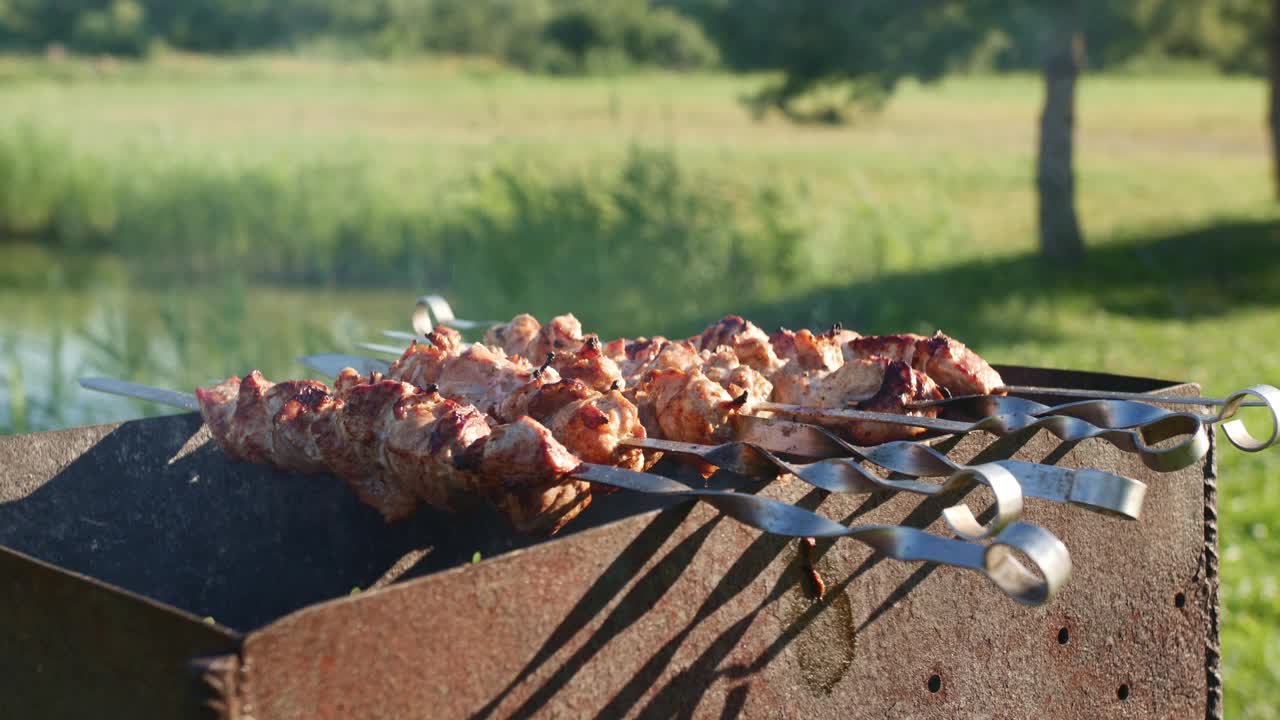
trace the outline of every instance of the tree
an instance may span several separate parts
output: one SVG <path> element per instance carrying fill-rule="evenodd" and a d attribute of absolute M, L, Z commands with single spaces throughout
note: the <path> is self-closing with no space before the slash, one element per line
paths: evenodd
<path fill-rule="evenodd" d="M 1085 252 L 1075 205 L 1075 184 L 1073 163 L 1075 87 L 1083 57 L 1083 38 L 1080 32 L 1079 3 L 1075 0 L 1063 0 L 1051 10 L 1053 21 L 1048 29 L 1044 63 L 1045 100 L 1041 117 L 1036 179 L 1038 202 L 1039 245 L 1043 256 L 1054 261 L 1071 262 L 1079 260 Z"/>
<path fill-rule="evenodd" d="M 701 6 L 698 16 L 720 43 L 727 60 L 740 63 L 747 54 L 734 47 L 750 44 L 754 54 L 784 72 L 781 80 L 762 89 L 752 100 L 757 111 L 773 108 L 798 121 L 840 122 L 851 104 L 876 104 L 889 97 L 899 82 L 909 77 L 928 82 L 967 64 L 980 48 L 990 48 L 993 39 L 1001 39 L 1010 55 L 1026 54 L 1032 37 L 1039 46 L 1045 89 L 1036 172 L 1040 245 L 1044 257 L 1066 263 L 1082 257 L 1084 246 L 1074 200 L 1073 146 L 1075 91 L 1083 59 L 1083 36 L 1094 31 L 1106 39 L 1107 60 L 1137 52 L 1137 16 L 1127 4 L 1085 0 L 1057 0 L 1044 4 L 1011 0 L 909 0 L 834 3 L 827 0 L 798 0 L 782 3 L 771 0 L 669 0 L 681 7 Z M 823 102 L 814 105 L 814 91 L 827 91 Z M 1160 7 L 1172 0 L 1148 0 Z M 844 94 L 831 97 L 831 89 L 838 89 Z"/>
<path fill-rule="evenodd" d="M 1271 0 L 1271 16 L 1268 23 L 1269 29 L 1267 43 L 1269 62 L 1269 104 L 1267 117 L 1272 149 L 1274 182 L 1277 199 L 1280 200 L 1280 0 Z"/>

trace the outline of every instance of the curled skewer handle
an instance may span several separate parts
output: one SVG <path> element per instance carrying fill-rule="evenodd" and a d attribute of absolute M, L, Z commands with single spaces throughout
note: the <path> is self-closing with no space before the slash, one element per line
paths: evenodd
<path fill-rule="evenodd" d="M 1280 389 L 1270 385 L 1258 384 L 1249 387 L 1232 394 L 1227 398 L 1217 418 L 1222 424 L 1223 430 L 1231 444 L 1245 452 L 1257 452 L 1275 445 L 1280 436 Z M 1240 407 L 1253 404 L 1246 401 L 1251 397 L 1258 398 L 1267 409 L 1271 422 L 1271 431 L 1264 441 L 1257 439 L 1246 427 L 1241 419 L 1233 419 Z"/>
<path fill-rule="evenodd" d="M 412 316 L 412 325 L 415 331 L 425 336 L 438 324 L 461 330 L 484 329 L 500 324 L 499 322 L 473 321 L 460 319 L 455 316 L 449 304 L 441 295 L 423 295 L 417 299 Z"/>
<path fill-rule="evenodd" d="M 887 556 L 902 561 L 931 562 L 974 571 L 985 576 L 1010 598 L 1027 605 L 1039 605 L 1049 602 L 1070 576 L 1071 562 L 1067 549 L 1056 537 L 1041 527 L 1020 522 L 1009 525 L 987 545 L 960 539 L 942 538 L 919 529 L 903 526 L 845 526 L 808 510 L 754 495 L 717 490 L 692 488 L 667 478 L 611 467 L 587 464 L 575 471 L 574 476 L 593 482 L 656 494 L 696 497 L 742 523 L 772 534 L 788 537 L 850 538 L 860 541 Z M 1022 554 L 1033 566 L 1031 570 L 1019 560 L 1015 552 Z"/>

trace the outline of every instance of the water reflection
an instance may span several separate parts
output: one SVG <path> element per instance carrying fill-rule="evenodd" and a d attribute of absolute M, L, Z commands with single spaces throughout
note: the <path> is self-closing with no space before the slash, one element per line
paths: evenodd
<path fill-rule="evenodd" d="M 0 315 L 5 319 L 0 334 L 0 433 L 25 432 L 129 419 L 172 411 L 132 400 L 86 393 L 75 382 L 81 375 L 105 375 L 184 390 L 256 368 L 273 378 L 315 376 L 292 361 L 299 354 L 352 349 L 355 341 L 370 339 L 383 327 L 407 327 L 414 293 L 408 290 L 346 290 L 338 288 L 303 289 L 254 286 L 237 277 L 222 278 L 214 285 L 188 286 L 181 277 L 161 285 L 136 286 L 109 258 L 99 259 L 88 273 L 80 267 L 72 284 L 60 258 L 51 258 L 45 267 L 29 267 L 22 283 L 13 280 L 15 246 L 0 244 L 0 266 L 10 269 L 0 275 Z"/>

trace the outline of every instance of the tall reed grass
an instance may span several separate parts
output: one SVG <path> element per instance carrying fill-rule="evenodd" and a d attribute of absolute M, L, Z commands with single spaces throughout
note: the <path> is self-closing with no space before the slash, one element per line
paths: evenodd
<path fill-rule="evenodd" d="M 104 253 L 124 257 L 133 277 L 152 284 L 217 284 L 225 273 L 242 273 L 248 281 L 287 284 L 433 288 L 451 292 L 476 313 L 500 314 L 512 306 L 548 313 L 579 307 L 587 318 L 621 330 L 656 312 L 670 323 L 696 319 L 746 298 L 767 302 L 822 280 L 813 249 L 825 230 L 807 205 L 804 189 L 765 179 L 744 180 L 688 168 L 672 150 L 633 147 L 620 162 L 588 170 L 550 170 L 534 161 L 509 160 L 451 181 L 450 192 L 407 198 L 375 173 L 366 159 L 269 164 L 138 161 L 124 168 L 79 153 L 69 144 L 29 126 L 0 132 L 0 238 L 26 238 L 67 253 Z M 884 227 L 869 223 L 860 238 L 878 259 L 869 267 L 886 265 Z M 698 297 L 696 308 L 675 299 Z"/>

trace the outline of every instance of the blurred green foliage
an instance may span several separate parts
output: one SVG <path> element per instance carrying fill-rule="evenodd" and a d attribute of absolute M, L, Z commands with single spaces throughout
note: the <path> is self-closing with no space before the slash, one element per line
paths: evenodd
<path fill-rule="evenodd" d="M 796 120 L 838 122 L 855 106 L 878 106 L 904 78 L 930 81 L 956 70 L 1023 70 L 1040 68 L 1048 35 L 1063 18 L 1064 9 L 1074 5 L 1089 68 L 1116 69 L 1130 63 L 1149 66 L 1182 61 L 1198 62 L 1229 72 L 1261 73 L 1265 70 L 1266 30 L 1271 24 L 1266 0 L 1137 0 L 1121 3 L 1108 0 L 1075 0 L 1071 4 L 1004 0 L 935 0 L 913 3 L 873 2 L 835 3 L 824 0 L 662 0 L 699 21 L 718 45 L 728 65 L 738 69 L 782 69 L 782 77 L 748 98 L 757 113 L 776 108 Z"/>
<path fill-rule="evenodd" d="M 338 0 L 63 0 L 52 4 L 36 0 L 0 0 L 0 48 L 34 51 L 57 46 L 84 53 L 142 56 L 155 44 L 202 52 L 228 52 L 325 44 L 356 53 L 386 55 L 432 51 L 488 56 L 537 71 L 576 72 L 640 65 L 679 69 L 706 67 L 718 63 L 718 53 L 697 24 L 670 9 L 653 7 L 647 0 L 372 0 L 355 3 Z"/>
<path fill-rule="evenodd" d="M 643 289 L 626 298 L 627 288 L 650 288 L 660 283 L 697 295 L 716 306 L 727 307 L 738 297 L 775 298 L 804 260 L 801 239 L 811 233 L 799 195 L 779 183 L 738 183 L 689 170 L 670 151 L 634 148 L 617 167 L 579 173 L 554 171 L 526 162 L 513 162 L 455 181 L 455 192 L 426 203 L 399 202 L 392 192 L 370 192 L 369 163 L 359 160 L 278 165 L 139 164 L 117 170 L 74 151 L 70 143 L 22 125 L 8 134 L 0 134 L 0 237 L 34 237 L 67 252 L 102 251 L 133 259 L 144 281 L 181 277 L 197 282 L 220 282 L 225 272 L 247 272 L 250 280 L 284 283 L 466 287 L 487 301 L 480 308 L 497 313 L 508 307 L 571 307 L 584 297 L 609 295 L 612 310 L 644 313 Z"/>
<path fill-rule="evenodd" d="M 875 99 L 902 77 L 930 78 L 957 67 L 1024 69 L 1038 66 L 1049 6 L 1023 0 L 931 0 L 916 3 L 747 0 L 371 0 L 353 3 L 339 0 L 0 0 L 0 49 L 40 51 L 56 46 L 83 53 L 140 56 L 158 45 L 207 53 L 323 46 L 344 52 L 384 56 L 427 51 L 487 56 L 540 72 L 611 72 L 634 64 L 679 69 L 711 67 L 722 61 L 732 69 L 784 69 L 788 81 L 770 88 L 764 99 L 799 95 L 835 77 L 856 79 L 851 91 L 858 100 Z M 1091 66 L 1108 68 L 1135 60 L 1196 60 L 1231 72 L 1263 72 L 1268 8 L 1266 0 L 1136 0 L 1120 3 L 1103 0 L 1080 0 Z"/>

